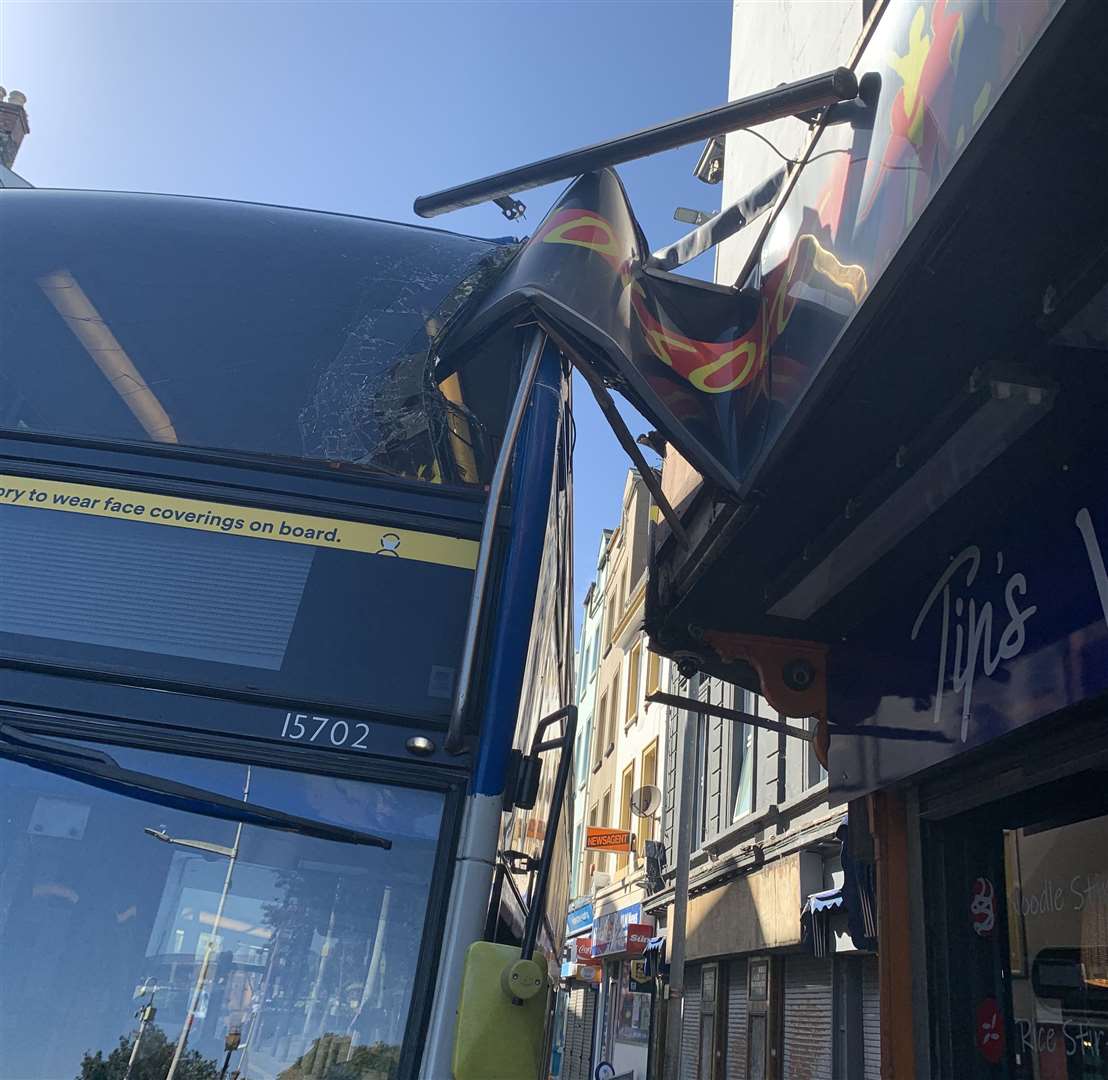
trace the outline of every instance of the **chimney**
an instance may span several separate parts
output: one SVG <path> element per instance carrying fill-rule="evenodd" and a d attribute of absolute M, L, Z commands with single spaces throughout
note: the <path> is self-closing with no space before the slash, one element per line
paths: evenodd
<path fill-rule="evenodd" d="M 8 168 L 12 168 L 25 135 L 30 132 L 27 113 L 25 108 L 26 97 L 21 91 L 13 91 L 9 94 L 4 88 L 0 86 L 0 164 Z"/>

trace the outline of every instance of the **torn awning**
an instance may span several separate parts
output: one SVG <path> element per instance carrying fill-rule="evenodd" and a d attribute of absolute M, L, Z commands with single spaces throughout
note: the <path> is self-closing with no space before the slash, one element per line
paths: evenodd
<path fill-rule="evenodd" d="M 766 360 L 761 324 L 764 306 L 759 296 L 673 276 L 645 267 L 650 252 L 616 173 L 606 170 L 580 178 L 569 188 L 497 283 L 450 327 L 439 344 L 436 377 L 441 380 L 462 363 L 476 344 L 497 327 L 526 319 L 537 320 L 578 365 L 585 365 L 625 396 L 700 472 L 728 490 L 737 490 L 741 443 L 756 436 L 749 408 Z"/>

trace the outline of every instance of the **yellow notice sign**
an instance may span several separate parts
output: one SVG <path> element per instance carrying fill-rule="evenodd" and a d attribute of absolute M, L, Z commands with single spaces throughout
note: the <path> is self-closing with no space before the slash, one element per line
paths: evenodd
<path fill-rule="evenodd" d="M 364 553 L 449 566 L 472 570 L 475 566 L 479 544 L 475 541 L 380 525 L 152 494 L 131 490 L 29 478 L 0 474 L 0 506 L 15 506 L 79 514 Z"/>

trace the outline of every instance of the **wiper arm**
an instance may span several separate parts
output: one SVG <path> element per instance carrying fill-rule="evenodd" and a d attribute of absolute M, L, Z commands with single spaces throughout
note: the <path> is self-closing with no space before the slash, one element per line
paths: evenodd
<path fill-rule="evenodd" d="M 32 736 L 10 725 L 0 724 L 0 757 L 16 760 L 108 790 L 170 808 L 336 842 L 391 849 L 392 841 L 384 837 L 306 818 L 158 776 L 124 768 L 107 753 L 57 740 Z"/>

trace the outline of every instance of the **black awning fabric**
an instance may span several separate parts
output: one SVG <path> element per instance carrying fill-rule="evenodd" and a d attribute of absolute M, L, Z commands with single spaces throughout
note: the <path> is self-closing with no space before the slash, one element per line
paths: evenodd
<path fill-rule="evenodd" d="M 835 833 L 842 845 L 840 855 L 844 878 L 842 886 L 808 895 L 801 911 L 802 939 L 817 957 L 828 956 L 832 950 L 831 923 L 832 912 L 845 910 L 848 933 L 855 948 L 861 951 L 877 951 L 876 907 L 873 868 L 872 864 L 856 861 L 851 856 L 847 845 L 848 827 L 845 819 Z"/>
<path fill-rule="evenodd" d="M 649 250 L 617 175 L 609 169 L 580 178 L 566 192 L 495 285 L 448 329 L 439 343 L 436 378 L 445 378 L 489 332 L 507 323 L 536 319 L 579 365 L 585 365 L 624 395 L 699 471 L 725 489 L 737 491 L 741 441 L 751 438 L 752 408 L 764 362 L 761 298 L 645 269 Z"/>

